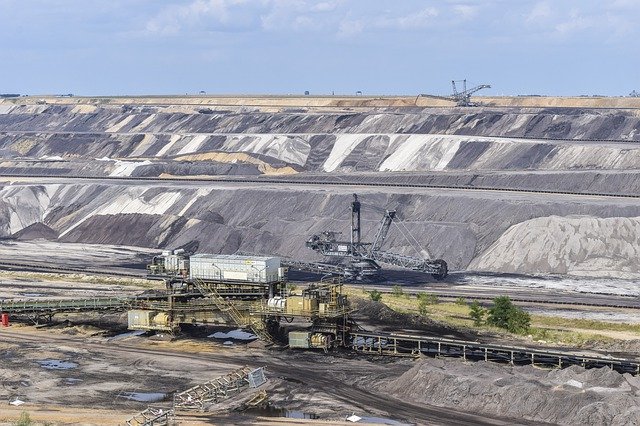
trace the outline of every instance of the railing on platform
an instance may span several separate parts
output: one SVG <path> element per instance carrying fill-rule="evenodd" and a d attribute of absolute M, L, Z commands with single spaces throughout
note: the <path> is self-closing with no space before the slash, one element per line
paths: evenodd
<path fill-rule="evenodd" d="M 148 408 L 125 421 L 125 426 L 162 426 L 169 425 L 173 418 L 174 414 L 173 409 L 154 408 L 150 407 Z"/>
<path fill-rule="evenodd" d="M 235 306 L 235 301 L 225 299 L 218 293 L 214 287 L 206 286 L 206 284 L 197 278 L 194 282 L 195 287 L 202 293 L 202 295 L 212 300 L 220 311 L 228 315 L 235 324 L 240 327 L 249 327 L 262 341 L 269 343 L 274 342 L 265 328 L 262 318 L 253 318 L 243 315 Z"/>
<path fill-rule="evenodd" d="M 249 387 L 256 388 L 260 386 L 266 382 L 263 367 L 252 369 L 248 367 L 243 367 L 228 374 L 209 381 L 203 384 L 197 385 L 187 390 L 175 394 L 174 399 L 174 408 L 197 409 L 203 410 L 207 404 L 216 403 L 222 400 L 230 397 L 240 392 Z"/>
<path fill-rule="evenodd" d="M 127 309 L 134 303 L 134 299 L 128 298 L 94 298 L 90 299 L 71 299 L 49 300 L 8 300 L 0 301 L 0 312 L 13 314 L 28 313 L 59 312 L 62 311 L 84 311 L 114 309 Z"/>
<path fill-rule="evenodd" d="M 346 315 L 351 311 L 347 308 L 329 308 L 322 311 L 316 308 L 311 310 L 297 309 L 282 309 L 274 307 L 271 307 L 264 303 L 257 305 L 250 311 L 252 315 L 278 316 L 285 317 L 325 318 L 337 318 Z"/>

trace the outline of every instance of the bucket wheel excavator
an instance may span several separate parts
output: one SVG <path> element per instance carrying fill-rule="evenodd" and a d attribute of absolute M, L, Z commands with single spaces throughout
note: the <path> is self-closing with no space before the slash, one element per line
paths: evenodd
<path fill-rule="evenodd" d="M 343 258 L 344 262 L 340 266 L 344 268 L 344 275 L 350 278 L 360 279 L 379 276 L 381 268 L 380 263 L 394 265 L 399 267 L 427 273 L 432 275 L 435 279 L 440 280 L 444 279 L 448 272 L 447 263 L 441 259 L 428 259 L 407 256 L 386 251 L 382 249 L 383 244 L 393 223 L 404 226 L 399 219 L 395 210 L 386 210 L 382 218 L 374 239 L 371 243 L 361 241 L 361 204 L 356 194 L 351 205 L 351 229 L 349 242 L 337 240 L 340 233 L 333 231 L 327 231 L 311 236 L 306 244 L 307 247 L 326 256 Z M 409 231 L 404 237 L 411 238 L 417 243 Z"/>
<path fill-rule="evenodd" d="M 456 103 L 456 106 L 465 107 L 478 106 L 478 104 L 471 101 L 471 95 L 483 89 L 491 88 L 491 85 L 483 84 L 467 89 L 467 79 L 462 80 L 453 80 L 451 81 L 453 92 L 450 96 L 443 96 L 427 94 L 420 94 L 416 99 L 416 103 L 419 97 L 425 97 L 451 101 Z M 459 90 L 460 83 L 462 83 L 462 90 Z"/>

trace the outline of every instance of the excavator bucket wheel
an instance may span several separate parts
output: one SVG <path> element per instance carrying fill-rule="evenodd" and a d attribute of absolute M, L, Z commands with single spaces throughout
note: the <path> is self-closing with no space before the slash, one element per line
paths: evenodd
<path fill-rule="evenodd" d="M 438 265 L 439 272 L 432 274 L 432 275 L 435 279 L 440 281 L 445 279 L 448 274 L 448 267 L 446 261 L 445 261 L 441 259 L 438 259 L 433 261 L 434 264 Z"/>

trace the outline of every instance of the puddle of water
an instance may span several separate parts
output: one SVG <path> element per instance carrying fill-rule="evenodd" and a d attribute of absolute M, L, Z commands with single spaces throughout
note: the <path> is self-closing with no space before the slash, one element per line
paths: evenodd
<path fill-rule="evenodd" d="M 38 362 L 42 368 L 54 370 L 64 370 L 77 368 L 78 364 L 70 361 L 56 360 L 43 360 Z"/>
<path fill-rule="evenodd" d="M 19 295 L 25 297 L 33 298 L 42 297 L 46 295 L 42 293 L 34 293 L 24 292 L 20 292 Z"/>
<path fill-rule="evenodd" d="M 146 331 L 144 330 L 135 330 L 116 335 L 108 339 L 108 341 L 115 340 L 124 339 L 126 338 L 140 336 L 146 333 Z"/>
<path fill-rule="evenodd" d="M 262 417 L 281 417 L 299 419 L 319 419 L 319 416 L 313 413 L 308 413 L 301 411 L 294 410 L 290 410 L 279 408 L 269 405 L 263 407 L 249 408 L 243 412 Z"/>
<path fill-rule="evenodd" d="M 232 330 L 228 332 L 217 332 L 212 334 L 206 337 L 212 338 L 229 340 L 228 339 L 243 341 L 249 341 L 258 339 L 255 334 L 243 331 L 242 329 L 235 329 L 237 330 Z"/>
<path fill-rule="evenodd" d="M 65 378 L 64 380 L 64 384 L 67 385 L 74 385 L 84 381 L 82 380 L 84 379 L 74 378 Z"/>
<path fill-rule="evenodd" d="M 135 401 L 142 402 L 156 402 L 161 401 L 166 398 L 167 394 L 163 393 L 155 393 L 133 392 L 126 392 L 121 394 L 123 398 Z"/>
<path fill-rule="evenodd" d="M 378 424 L 398 426 L 413 426 L 413 424 L 400 422 L 395 420 L 381 417 L 369 416 L 363 416 L 357 423 L 365 423 Z"/>
<path fill-rule="evenodd" d="M 319 417 L 318 415 L 311 413 L 306 413 L 301 411 L 289 410 L 283 410 L 283 417 L 299 419 L 318 419 Z"/>

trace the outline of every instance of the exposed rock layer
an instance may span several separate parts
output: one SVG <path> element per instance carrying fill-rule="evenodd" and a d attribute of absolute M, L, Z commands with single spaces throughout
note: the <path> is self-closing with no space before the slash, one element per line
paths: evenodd
<path fill-rule="evenodd" d="M 293 189 L 276 186 L 252 189 L 247 185 L 129 185 L 65 184 L 36 185 L 15 183 L 0 190 L 1 232 L 3 236 L 20 235 L 21 230 L 39 221 L 59 234 L 59 241 L 135 245 L 154 247 L 175 247 L 185 245 L 203 251 L 231 253 L 239 250 L 251 252 L 276 253 L 303 259 L 319 259 L 303 246 L 309 235 L 330 229 L 342 231 L 348 236 L 350 189 L 338 187 Z M 381 217 L 380 208 L 399 208 L 405 228 L 392 228 L 385 249 L 411 255 L 418 255 L 407 235 L 407 229 L 423 248 L 427 248 L 433 256 L 446 259 L 453 269 L 464 269 L 477 257 L 472 266 L 478 269 L 525 273 L 581 273 L 593 275 L 640 276 L 636 243 L 640 237 L 637 219 L 640 215 L 640 205 L 632 200 L 618 200 L 614 203 L 585 202 L 580 199 L 569 201 L 561 197 L 532 199 L 528 196 L 515 194 L 506 198 L 490 193 L 442 193 L 411 190 L 362 191 L 364 240 L 372 239 Z M 534 217 L 556 215 L 552 219 L 537 219 L 542 223 L 547 220 L 556 228 L 567 230 L 563 235 L 545 234 L 545 226 L 531 228 L 527 222 Z M 579 219 L 575 227 L 575 215 L 592 217 Z"/>
<path fill-rule="evenodd" d="M 331 111 L 322 113 L 209 110 L 206 114 L 194 110 L 177 112 L 168 107 L 92 107 L 91 112 L 68 105 L 32 105 L 0 107 L 0 146 L 5 158 L 20 158 L 94 161 L 100 159 L 106 174 L 131 175 L 139 167 L 149 166 L 159 160 L 179 162 L 252 165 L 268 175 L 286 166 L 290 172 L 315 171 L 326 172 L 343 171 L 419 171 L 467 170 L 480 171 L 505 170 L 640 170 L 640 147 L 632 141 L 640 141 L 640 118 L 632 112 L 584 110 L 414 109 L 398 111 L 374 111 L 351 113 Z M 621 141 L 607 144 L 555 139 L 603 139 Z M 155 172 L 172 172 L 160 163 Z M 115 159 L 137 161 L 129 164 L 114 161 Z M 227 173 L 219 167 L 210 174 Z"/>
<path fill-rule="evenodd" d="M 344 108 L 314 109 L 260 108 L 136 105 L 18 105 L 0 103 L 0 174 L 71 176 L 268 176 L 305 181 L 361 182 L 361 187 L 330 186 L 177 184 L 72 184 L 64 180 L 50 180 L 48 185 L 13 183 L 0 190 L 0 234 L 22 238 L 42 237 L 67 241 L 170 247 L 185 245 L 198 250 L 230 253 L 238 250 L 288 255 L 303 259 L 317 259 L 315 254 L 302 248 L 309 235 L 329 229 L 347 231 L 349 193 L 362 192 L 364 200 L 379 210 L 365 214 L 365 239 L 370 239 L 377 226 L 381 208 L 398 208 L 411 235 L 435 257 L 445 258 L 453 269 L 471 268 L 499 272 L 579 274 L 640 277 L 638 251 L 640 207 L 635 199 L 547 196 L 537 194 L 368 187 L 367 183 L 416 184 L 637 195 L 640 191 L 640 116 L 635 110 L 455 108 L 405 108 L 350 111 Z M 418 253 L 397 229 L 385 243 L 387 250 L 413 255 Z"/>

